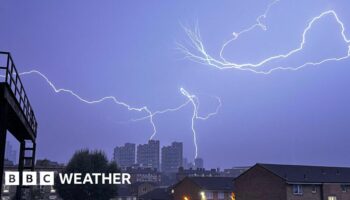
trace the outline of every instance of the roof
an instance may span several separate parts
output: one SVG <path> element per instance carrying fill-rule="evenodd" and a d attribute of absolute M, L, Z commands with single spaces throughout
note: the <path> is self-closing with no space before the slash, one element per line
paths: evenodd
<path fill-rule="evenodd" d="M 166 200 L 171 199 L 171 197 L 169 193 L 167 188 L 157 188 L 145 194 L 140 196 L 140 199 L 145 200 Z"/>
<path fill-rule="evenodd" d="M 256 164 L 264 168 L 288 182 L 293 183 L 350 183 L 350 168 L 340 167 L 334 167 L 316 166 L 290 165 L 268 164 Z"/>
<path fill-rule="evenodd" d="M 118 188 L 117 198 L 118 197 L 126 197 L 133 196 L 130 190 L 130 188 L 125 187 L 122 187 Z"/>
<path fill-rule="evenodd" d="M 192 181 L 196 184 L 201 188 L 205 190 L 209 190 L 226 191 L 233 191 L 233 184 L 234 178 L 230 177 L 187 177 L 188 179 Z"/>

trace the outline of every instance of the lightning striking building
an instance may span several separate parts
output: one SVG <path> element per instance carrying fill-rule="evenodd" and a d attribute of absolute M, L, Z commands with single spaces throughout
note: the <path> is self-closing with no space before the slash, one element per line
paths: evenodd
<path fill-rule="evenodd" d="M 136 145 L 131 143 L 125 143 L 125 145 L 123 146 L 119 146 L 115 147 L 114 152 L 114 159 L 120 168 L 121 167 L 129 167 L 135 164 L 136 150 Z"/>
<path fill-rule="evenodd" d="M 137 146 L 137 164 L 141 166 L 142 167 L 147 167 L 154 168 L 158 170 L 159 170 L 160 166 L 160 142 L 157 140 L 149 140 L 147 144 L 141 144 Z"/>
<path fill-rule="evenodd" d="M 162 161 L 161 165 L 162 167 L 162 172 L 167 173 L 175 173 L 178 171 L 179 167 L 182 167 L 183 157 L 183 143 L 179 142 L 173 142 L 170 146 L 166 146 L 162 147 L 162 156 L 161 154 Z"/>

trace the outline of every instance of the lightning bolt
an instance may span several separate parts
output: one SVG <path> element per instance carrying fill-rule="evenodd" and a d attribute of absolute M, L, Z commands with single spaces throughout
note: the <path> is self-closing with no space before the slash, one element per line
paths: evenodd
<path fill-rule="evenodd" d="M 182 44 L 177 44 L 179 50 L 184 53 L 185 57 L 193 61 L 223 70 L 228 69 L 234 69 L 248 71 L 259 74 L 269 74 L 278 70 L 283 70 L 296 71 L 308 66 L 316 66 L 327 62 L 344 60 L 350 57 L 350 41 L 345 34 L 345 27 L 343 22 L 339 18 L 337 14 L 334 10 L 330 10 L 323 12 L 319 15 L 311 19 L 303 32 L 301 41 L 298 47 L 284 54 L 273 55 L 262 60 L 256 63 L 243 63 L 231 62 L 224 58 L 223 53 L 226 47 L 237 39 L 243 34 L 251 31 L 256 28 L 260 28 L 263 30 L 267 30 L 267 26 L 260 21 L 266 18 L 272 6 L 276 4 L 280 0 L 276 0 L 269 4 L 265 12 L 256 19 L 256 23 L 249 27 L 237 33 L 235 31 L 232 38 L 223 44 L 219 54 L 221 58 L 217 59 L 208 53 L 202 41 L 201 35 L 197 24 L 193 30 L 186 27 L 183 27 L 186 34 L 189 38 L 191 49 Z M 272 61 L 279 59 L 285 59 L 303 50 L 306 43 L 306 36 L 312 28 L 314 24 L 327 16 L 330 16 L 334 18 L 337 24 L 340 26 L 342 38 L 348 49 L 346 55 L 339 57 L 335 57 L 325 58 L 317 62 L 309 61 L 297 66 L 292 67 L 290 66 L 285 66 L 273 67 L 268 70 L 260 69 Z"/>
<path fill-rule="evenodd" d="M 191 120 L 191 128 L 193 135 L 193 139 L 195 150 L 195 158 L 199 157 L 198 156 L 198 152 L 197 133 L 195 127 L 195 120 L 197 119 L 202 120 L 206 120 L 215 115 L 218 114 L 219 111 L 222 105 L 221 99 L 220 98 L 215 96 L 218 102 L 218 106 L 217 106 L 215 111 L 207 114 L 208 115 L 202 116 L 198 115 L 199 105 L 200 105 L 198 97 L 194 95 L 192 95 L 187 91 L 183 88 L 180 88 L 180 90 L 181 94 L 185 96 L 188 100 L 186 102 L 179 106 L 175 108 L 171 108 L 160 111 L 153 112 L 152 115 L 150 115 L 140 118 L 131 120 L 134 121 L 139 121 L 144 120 L 159 114 L 163 114 L 167 112 L 172 112 L 177 111 L 181 109 L 190 103 L 191 103 L 194 109 L 193 110 L 193 114 Z"/>
<path fill-rule="evenodd" d="M 197 143 L 196 132 L 194 125 L 195 119 L 206 120 L 218 113 L 221 106 L 221 99 L 218 97 L 214 97 L 218 100 L 219 104 L 214 112 L 210 113 L 205 116 L 199 116 L 198 114 L 199 102 L 198 98 L 194 95 L 189 94 L 186 90 L 182 88 L 180 89 L 181 93 L 189 99 L 186 102 L 174 108 L 168 108 L 163 110 L 151 112 L 146 106 L 140 107 L 133 107 L 126 103 L 118 100 L 115 96 L 106 96 L 99 99 L 94 100 L 90 100 L 82 97 L 75 92 L 69 89 L 60 88 L 56 87 L 54 83 L 44 74 L 37 70 L 32 70 L 25 72 L 19 73 L 20 76 L 24 76 L 34 74 L 39 76 L 44 79 L 51 88 L 55 93 L 66 93 L 74 97 L 78 100 L 84 103 L 89 104 L 94 104 L 101 103 L 107 101 L 111 101 L 116 104 L 124 107 L 131 111 L 143 112 L 147 114 L 146 116 L 136 119 L 131 120 L 134 121 L 139 121 L 148 119 L 152 126 L 153 132 L 149 139 L 150 141 L 156 136 L 157 130 L 155 124 L 153 120 L 156 115 L 164 114 L 170 112 L 174 112 L 179 110 L 183 108 L 190 103 L 194 106 L 194 114 L 192 118 L 192 126 L 191 126 L 193 133 L 194 137 L 195 151 L 195 159 L 198 155 L 198 147 Z M 5 77 L 4 75 L 0 75 L 0 77 Z"/>
<path fill-rule="evenodd" d="M 156 126 L 153 119 L 155 115 L 164 114 L 164 113 L 176 111 L 180 109 L 189 103 L 189 101 L 186 102 L 178 107 L 174 108 L 169 108 L 164 110 L 152 112 L 147 106 L 137 107 L 133 107 L 126 103 L 122 101 L 120 101 L 114 96 L 106 96 L 98 99 L 92 100 L 87 99 L 82 97 L 75 92 L 69 89 L 60 88 L 56 87 L 54 83 L 45 75 L 39 71 L 37 70 L 33 70 L 25 72 L 19 73 L 20 76 L 24 76 L 34 74 L 39 76 L 45 80 L 46 82 L 51 88 L 55 93 L 66 93 L 74 97 L 78 100 L 84 103 L 89 104 L 94 104 L 101 103 L 107 101 L 111 101 L 117 105 L 125 107 L 127 110 L 146 113 L 146 117 L 142 117 L 146 120 L 147 118 L 152 126 L 153 132 L 149 139 L 150 140 L 152 140 L 156 135 L 157 131 Z M 0 77 L 5 77 L 4 75 L 0 75 Z"/>
<path fill-rule="evenodd" d="M 199 106 L 199 101 L 197 96 L 191 94 L 183 88 L 180 88 L 180 92 L 183 93 L 181 94 L 188 98 L 189 102 L 193 105 L 193 112 L 191 120 L 191 127 L 193 135 L 193 139 L 195 148 L 195 158 L 199 157 L 198 156 L 198 152 L 197 133 L 195 127 L 195 120 L 198 119 L 202 120 L 206 120 L 215 115 L 218 113 L 222 105 L 221 100 L 219 97 L 216 97 L 219 103 L 215 111 L 215 112 L 210 113 L 203 117 L 198 114 Z"/>

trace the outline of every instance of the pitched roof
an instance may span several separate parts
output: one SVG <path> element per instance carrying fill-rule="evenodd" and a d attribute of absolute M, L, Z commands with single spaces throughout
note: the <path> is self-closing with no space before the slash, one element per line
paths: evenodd
<path fill-rule="evenodd" d="M 292 165 L 265 164 L 256 164 L 262 167 L 285 180 L 292 183 L 350 183 L 350 168 L 340 167 L 334 167 L 314 166 Z"/>
<path fill-rule="evenodd" d="M 171 199 L 170 196 L 170 195 L 167 188 L 157 188 L 145 194 L 140 196 L 140 199 L 145 200 L 166 200 Z"/>
<path fill-rule="evenodd" d="M 234 178 L 230 177 L 187 177 L 200 187 L 205 190 L 209 190 L 226 191 L 233 191 L 233 185 Z"/>

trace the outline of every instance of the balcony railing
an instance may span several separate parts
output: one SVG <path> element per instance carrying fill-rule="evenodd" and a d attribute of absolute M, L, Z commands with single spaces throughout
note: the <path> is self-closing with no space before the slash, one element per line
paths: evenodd
<path fill-rule="evenodd" d="M 34 134 L 36 134 L 37 130 L 37 122 L 32 108 L 29 101 L 18 72 L 16 68 L 13 60 L 10 53 L 8 52 L 1 52 L 0 50 L 0 59 L 1 57 L 0 66 L 0 78 L 3 78 L 0 82 L 6 82 L 13 93 L 21 110 L 25 117 L 27 122 L 31 128 Z"/>

